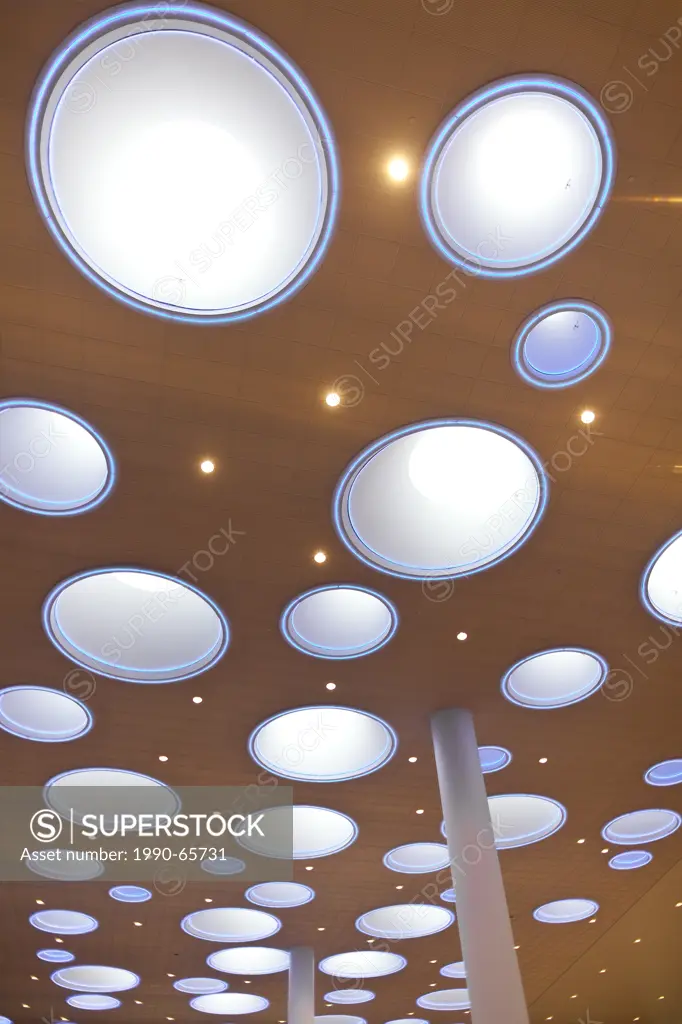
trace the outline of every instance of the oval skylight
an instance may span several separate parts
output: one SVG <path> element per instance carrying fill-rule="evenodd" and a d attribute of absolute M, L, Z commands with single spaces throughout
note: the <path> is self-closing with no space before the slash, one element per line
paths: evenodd
<path fill-rule="evenodd" d="M 58 949 L 45 949 L 37 952 L 37 957 L 42 960 L 49 963 L 67 963 L 73 961 L 75 958 L 74 954 L 66 950 Z"/>
<path fill-rule="evenodd" d="M 31 925 L 41 931 L 59 935 L 76 935 L 88 933 L 98 928 L 98 921 L 89 915 L 77 911 L 59 910 L 41 910 L 31 915 L 30 920 Z"/>
<path fill-rule="evenodd" d="M 674 625 L 680 625 L 682 621 L 682 531 L 667 541 L 655 554 L 646 568 L 642 579 L 640 592 L 643 603 L 649 612 L 662 621 Z"/>
<path fill-rule="evenodd" d="M 68 997 L 66 1001 L 68 1005 L 76 1009 L 103 1011 L 117 1008 L 121 1005 L 121 1001 L 112 996 L 101 994 L 83 993 Z"/>
<path fill-rule="evenodd" d="M 20 738 L 44 742 L 64 742 L 77 739 L 89 732 L 93 722 L 92 714 L 84 704 L 60 690 L 37 686 L 13 686 L 0 691 L 0 728 Z"/>
<path fill-rule="evenodd" d="M 53 881 L 62 881 L 67 882 L 92 880 L 104 874 L 104 864 L 99 860 L 87 860 L 83 861 L 68 859 L 69 850 L 64 849 L 54 851 L 59 855 L 57 859 L 50 861 L 33 861 L 27 860 L 23 862 L 26 868 L 35 874 Z"/>
<path fill-rule="evenodd" d="M 173 987 L 177 990 L 184 993 L 197 995 L 204 994 L 215 994 L 223 992 L 228 988 L 228 983 L 219 979 L 195 977 L 177 980 L 173 983 Z"/>
<path fill-rule="evenodd" d="M 590 303 L 567 300 L 550 304 L 537 311 L 524 322 L 512 346 L 512 361 L 520 376 L 535 387 L 554 389 L 564 388 L 580 382 L 593 373 L 602 364 L 610 348 L 611 331 L 610 324 L 602 311 Z"/>
<path fill-rule="evenodd" d="M 408 962 L 405 958 L 395 953 L 376 950 L 354 950 L 349 952 L 332 955 L 322 960 L 319 965 L 319 969 L 326 974 L 340 978 L 353 979 L 380 977 L 395 973 L 403 969 Z"/>
<path fill-rule="evenodd" d="M 190 913 L 181 922 L 182 929 L 188 934 L 201 939 L 216 942 L 250 942 L 267 938 L 275 934 L 281 927 L 281 922 L 275 917 L 262 911 L 246 908 L 211 908 Z"/>
<path fill-rule="evenodd" d="M 512 702 L 528 708 L 541 709 L 561 708 L 583 700 L 599 689 L 608 674 L 608 665 L 599 655 L 581 648 L 562 648 L 543 651 L 521 660 L 504 674 L 501 686 L 503 695 Z"/>
<path fill-rule="evenodd" d="M 426 873 L 440 870 L 448 866 L 450 862 L 447 846 L 439 843 L 411 843 L 396 848 L 388 852 L 383 858 L 383 862 L 386 867 L 397 872 L 412 874 Z"/>
<path fill-rule="evenodd" d="M 454 888 L 449 888 L 440 893 L 440 897 L 444 902 L 455 903 L 456 901 L 456 894 Z"/>
<path fill-rule="evenodd" d="M 28 127 L 28 175 L 38 207 L 53 237 L 83 274 L 110 294 L 139 310 L 188 321 L 222 323 L 246 318 L 286 300 L 308 281 L 327 249 L 336 215 L 339 185 L 332 131 L 319 103 L 300 71 L 272 42 L 235 16 L 203 6 L 169 7 L 159 18 L 157 5 L 148 0 L 133 7 L 109 9 L 85 24 L 53 54 L 33 94 Z M 121 52 L 133 51 L 135 59 L 121 58 Z M 144 46 L 139 26 L 145 23 Z"/>
<path fill-rule="evenodd" d="M 109 890 L 109 896 L 120 902 L 133 903 L 139 903 L 149 901 L 152 897 L 152 892 L 143 887 L 132 885 L 118 885 Z"/>
<path fill-rule="evenodd" d="M 79 574 L 62 582 L 48 595 L 43 608 L 43 621 L 48 637 L 66 657 L 89 670 L 114 679 L 139 683 L 166 683 L 180 681 L 202 673 L 214 665 L 224 654 L 229 641 L 229 628 L 226 619 L 216 604 L 192 585 L 163 574 L 134 569 L 108 568 Z"/>
<path fill-rule="evenodd" d="M 330 1003 L 340 1005 L 348 1005 L 364 1003 L 375 999 L 375 993 L 366 989 L 353 988 L 345 990 L 335 990 L 324 995 L 324 1001 Z"/>
<path fill-rule="evenodd" d="M 324 782 L 337 782 L 359 777 L 377 770 L 389 761 L 395 752 L 397 745 L 396 735 L 389 725 L 377 716 L 356 709 L 330 706 L 316 706 L 295 709 L 278 714 L 258 726 L 249 739 L 249 750 L 253 759 L 273 774 L 299 781 Z"/>
<path fill-rule="evenodd" d="M 367 1024 L 366 1020 L 358 1016 L 339 1014 L 326 1014 L 313 1017 L 315 1024 Z"/>
<path fill-rule="evenodd" d="M 423 222 L 430 240 L 446 261 L 485 277 L 512 277 L 535 272 L 555 262 L 578 245 L 594 226 L 608 200 L 614 180 L 614 156 L 608 126 L 597 104 L 573 83 L 533 74 L 503 79 L 472 94 L 448 115 L 428 146 L 420 187 L 420 205 Z"/>
<path fill-rule="evenodd" d="M 562 827 L 567 817 L 565 808 L 558 802 L 548 797 L 524 794 L 505 794 L 487 798 L 495 841 L 495 845 L 498 850 L 524 846 L 548 838 Z M 441 826 L 442 835 L 447 836 L 444 821 Z"/>
<path fill-rule="evenodd" d="M 401 904 L 376 909 L 361 915 L 356 921 L 356 928 L 365 934 L 379 938 L 398 940 L 417 938 L 441 932 L 455 921 L 455 914 L 448 909 L 430 904 Z"/>
<path fill-rule="evenodd" d="M 419 1018 L 411 1017 L 401 1018 L 396 1019 L 386 1022 L 386 1024 L 429 1024 L 429 1022 Z"/>
<path fill-rule="evenodd" d="M 252 853 L 277 859 L 313 859 L 341 852 L 354 842 L 358 834 L 357 825 L 346 814 L 327 808 L 296 804 L 293 808 L 285 806 L 266 809 L 262 813 L 260 828 L 264 834 L 239 837 L 237 841 Z M 293 852 L 292 847 L 292 813 L 293 817 Z"/>
<path fill-rule="evenodd" d="M 498 426 L 471 420 L 437 420 L 408 426 L 379 439 L 359 454 L 343 473 L 334 496 L 334 521 L 341 540 L 358 558 L 380 571 L 405 578 L 420 579 L 453 578 L 481 571 L 511 555 L 536 529 L 547 502 L 548 483 L 538 456 L 523 440 Z"/>
<path fill-rule="evenodd" d="M 115 482 L 115 467 L 113 458 L 104 441 L 90 425 L 68 410 L 37 401 L 36 400 L 0 400 L 0 499 L 22 510 L 38 514 L 62 516 L 83 513 L 97 506 L 108 497 Z"/>
<path fill-rule="evenodd" d="M 644 777 L 646 782 L 652 785 L 661 787 L 676 785 L 682 783 L 682 757 L 661 762 L 648 769 Z"/>
<path fill-rule="evenodd" d="M 616 855 L 609 860 L 609 867 L 615 870 L 633 870 L 647 865 L 652 861 L 653 856 L 649 851 L 637 850 L 631 850 Z"/>
<path fill-rule="evenodd" d="M 554 901 L 538 907 L 533 911 L 533 917 L 538 921 L 543 923 L 558 924 L 578 922 L 594 916 L 599 909 L 599 905 L 593 901 L 586 899 L 577 899 L 573 898 Z"/>
<path fill-rule="evenodd" d="M 219 1014 L 227 1016 L 254 1013 L 266 1009 L 269 1005 L 269 1001 L 265 998 L 254 994 L 240 993 L 219 993 L 221 994 L 201 995 L 191 1000 L 190 1005 L 192 1009 L 211 1014 Z"/>
<path fill-rule="evenodd" d="M 50 780 L 44 788 L 45 804 L 69 821 L 72 810 L 75 821 L 81 821 L 85 814 L 95 814 L 107 823 L 114 822 L 116 814 L 137 813 L 176 814 L 180 808 L 179 798 L 169 787 L 154 778 L 122 769 L 98 768 L 84 768 L 66 772 Z"/>
<path fill-rule="evenodd" d="M 121 968 L 104 966 L 76 965 L 58 969 L 51 976 L 51 980 L 61 987 L 81 992 L 102 993 L 108 993 L 126 991 L 139 986 L 140 978 L 132 972 Z"/>
<path fill-rule="evenodd" d="M 314 589 L 305 593 L 290 603 L 283 613 L 280 624 L 281 631 L 290 644 L 304 653 L 327 659 L 351 659 L 371 653 L 382 647 L 392 638 L 398 623 L 397 611 L 391 602 L 374 591 L 351 585 L 334 585 Z"/>
<path fill-rule="evenodd" d="M 606 825 L 602 831 L 603 838 L 617 845 L 638 845 L 662 839 L 670 835 L 677 830 L 682 822 L 680 815 L 673 811 L 662 809 L 647 809 L 627 813 L 614 819 Z"/>
<path fill-rule="evenodd" d="M 464 961 L 457 961 L 443 966 L 440 970 L 440 974 L 446 977 L 453 978 L 462 979 L 466 977 L 466 970 Z"/>
<path fill-rule="evenodd" d="M 229 856 L 222 858 L 217 858 L 213 860 L 204 859 L 201 863 L 201 869 L 210 874 L 225 877 L 238 874 L 244 871 L 246 867 L 245 862 L 239 858 Z"/>
<path fill-rule="evenodd" d="M 209 955 L 207 959 L 208 966 L 217 971 L 225 973 L 243 975 L 268 975 L 289 969 L 290 952 L 272 947 L 249 946 L 220 950 Z"/>
<path fill-rule="evenodd" d="M 281 908 L 301 906 L 311 901 L 315 896 L 314 890 L 307 886 L 300 883 L 283 881 L 278 882 L 260 883 L 251 887 L 246 891 L 245 895 L 248 900 L 256 905 L 274 908 Z"/>
<path fill-rule="evenodd" d="M 505 748 L 494 746 L 484 746 L 479 748 L 479 757 L 482 773 L 485 774 L 499 771 L 512 762 L 512 754 Z"/>
<path fill-rule="evenodd" d="M 464 988 L 457 988 L 455 989 L 437 990 L 423 995 L 417 999 L 417 1005 L 427 1010 L 446 1011 L 451 1011 L 465 1009 L 469 1009 L 471 1005 L 468 989 Z"/>

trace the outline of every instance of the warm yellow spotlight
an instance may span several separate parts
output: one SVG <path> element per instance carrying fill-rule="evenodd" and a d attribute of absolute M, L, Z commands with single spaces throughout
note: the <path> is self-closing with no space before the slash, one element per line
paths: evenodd
<path fill-rule="evenodd" d="M 410 167 L 408 162 L 403 156 L 394 156 L 388 161 L 387 168 L 387 172 L 390 179 L 396 182 L 403 182 L 408 178 L 410 171 Z"/>

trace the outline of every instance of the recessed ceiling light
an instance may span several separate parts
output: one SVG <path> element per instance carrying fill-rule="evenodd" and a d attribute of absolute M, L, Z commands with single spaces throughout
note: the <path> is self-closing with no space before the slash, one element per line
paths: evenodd
<path fill-rule="evenodd" d="M 324 931 L 325 931 L 325 927 L 323 926 L 319 926 L 317 930 L 321 932 Z"/>
<path fill-rule="evenodd" d="M 428 961 L 432 964 L 438 963 L 437 962 L 437 960 L 433 959 L 435 960 L 432 960 Z"/>
<path fill-rule="evenodd" d="M 539 763 L 544 764 L 548 762 L 548 758 L 544 757 L 539 759 Z"/>
<path fill-rule="evenodd" d="M 658 997 L 660 999 L 658 1000 L 663 1000 L 665 997 L 666 996 L 662 995 Z"/>
<path fill-rule="evenodd" d="M 609 848 L 603 848 L 601 851 L 602 854 L 605 854 L 609 852 Z"/>
<path fill-rule="evenodd" d="M 247 979 L 244 979 L 244 984 L 251 984 L 251 981 Z"/>
<path fill-rule="evenodd" d="M 677 902 L 675 905 L 677 908 L 682 907 L 682 902 Z"/>
<path fill-rule="evenodd" d="M 158 759 L 160 760 L 158 761 L 164 762 L 168 761 L 168 757 L 165 755 L 160 755 Z"/>
<path fill-rule="evenodd" d="M 583 410 L 580 415 L 580 419 L 582 423 L 586 424 L 590 424 L 594 422 L 596 418 L 595 412 L 591 410 Z"/>
<path fill-rule="evenodd" d="M 402 182 L 408 178 L 410 171 L 410 167 L 408 161 L 402 156 L 393 156 L 388 162 L 386 168 L 388 175 L 393 181 Z"/>
<path fill-rule="evenodd" d="M 408 758 L 409 763 L 413 763 L 417 762 L 418 758 L 415 756 L 413 756 Z"/>
<path fill-rule="evenodd" d="M 136 1000 L 134 1001 L 136 1005 L 143 1005 L 142 1001 L 141 1001 Z"/>
<path fill-rule="evenodd" d="M 370 944 L 374 943 L 375 940 L 372 938 L 367 939 L 367 941 Z"/>
<path fill-rule="evenodd" d="M 37 976 L 30 976 L 30 979 L 33 980 L 39 980 Z"/>
<path fill-rule="evenodd" d="M 326 689 L 330 690 L 330 691 L 335 689 L 337 685 L 333 682 L 328 682 L 326 685 Z"/>
<path fill-rule="evenodd" d="M 192 698 L 193 702 L 193 703 L 198 704 L 202 703 L 203 699 L 202 697 L 196 696 Z"/>
<path fill-rule="evenodd" d="M 636 944 L 641 942 L 641 938 L 638 938 L 634 940 L 635 945 Z"/>
<path fill-rule="evenodd" d="M 205 459 L 200 463 L 200 467 L 201 471 L 205 474 L 210 474 L 214 472 L 215 468 L 215 463 L 209 459 Z"/>
<path fill-rule="evenodd" d="M 317 564 L 321 564 L 325 562 L 327 558 L 326 554 L 322 551 L 319 551 L 314 554 L 314 560 Z"/>
<path fill-rule="evenodd" d="M 137 921 L 133 923 L 135 924 L 133 925 L 138 926 L 142 926 L 142 922 L 137 922 Z"/>
<path fill-rule="evenodd" d="M 205 898 L 204 902 L 211 903 L 213 902 L 212 898 Z"/>
<path fill-rule="evenodd" d="M 44 905 L 44 901 L 40 900 L 41 899 L 36 899 L 36 904 L 40 905 Z"/>
<path fill-rule="evenodd" d="M 57 943 L 63 943 L 64 940 L 62 938 L 56 937 L 54 941 Z"/>
<path fill-rule="evenodd" d="M 403 889 L 403 885 L 397 885 L 394 887 L 398 890 L 402 890 Z"/>
<path fill-rule="evenodd" d="M 515 945 L 514 948 L 516 950 L 520 949 L 520 945 Z"/>
<path fill-rule="evenodd" d="M 424 813 L 424 809 L 417 809 L 415 813 L 418 814 L 422 814 Z"/>
<path fill-rule="evenodd" d="M 29 1004 L 22 1004 L 22 1008 L 30 1008 Z"/>
<path fill-rule="evenodd" d="M 606 969 L 600 969 L 599 973 L 606 973 Z"/>
<path fill-rule="evenodd" d="M 326 404 L 331 407 L 335 407 L 339 405 L 341 400 L 339 395 L 335 392 L 331 392 L 326 395 L 325 400 Z"/>
<path fill-rule="evenodd" d="M 309 865 L 305 867 L 306 872 L 307 871 L 311 871 L 315 868 L 311 865 Z"/>
<path fill-rule="evenodd" d="M 167 977 L 172 978 L 176 977 L 175 976 L 174 974 L 168 972 Z"/>
<path fill-rule="evenodd" d="M 577 998 L 577 994 L 572 994 L 570 998 L 574 999 Z"/>
<path fill-rule="evenodd" d="M 549 1016 L 544 1019 L 548 1021 L 549 1021 L 553 1020 L 553 1016 Z"/>
<path fill-rule="evenodd" d="M 596 923 L 596 918 L 591 918 L 588 923 L 592 924 L 595 923 Z"/>
<path fill-rule="evenodd" d="M 468 638 L 468 634 L 465 632 L 459 632 L 456 637 L 458 641 L 464 641 Z"/>
<path fill-rule="evenodd" d="M 430 987 L 436 987 L 436 984 L 438 983 L 430 983 Z"/>
<path fill-rule="evenodd" d="M 582 838 L 578 840 L 577 841 L 578 844 L 584 844 L 586 839 Z"/>

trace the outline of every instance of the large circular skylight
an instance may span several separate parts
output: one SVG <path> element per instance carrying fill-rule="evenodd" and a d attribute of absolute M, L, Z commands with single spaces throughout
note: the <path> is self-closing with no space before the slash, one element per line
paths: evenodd
<path fill-rule="evenodd" d="M 345 1005 L 360 1004 L 365 1002 L 372 1001 L 375 997 L 375 993 L 366 989 L 361 989 L 354 988 L 345 990 L 336 990 L 325 994 L 323 998 L 326 1002 L 339 1005 Z"/>
<path fill-rule="evenodd" d="M 609 860 L 608 866 L 615 870 L 633 870 L 647 865 L 652 861 L 653 856 L 649 851 L 639 850 L 631 850 L 616 855 Z"/>
<path fill-rule="evenodd" d="M 283 613 L 280 624 L 283 635 L 292 645 L 304 653 L 327 659 L 351 659 L 376 651 L 390 640 L 397 628 L 398 618 L 396 609 L 388 600 L 377 593 L 357 586 L 345 585 L 333 585 L 308 591 L 290 603 Z"/>
<path fill-rule="evenodd" d="M 251 736 L 249 742 L 250 753 L 257 762 L 273 774 L 299 781 L 322 782 L 338 782 L 366 775 L 383 766 L 395 754 L 397 739 L 391 727 L 377 716 L 356 709 L 330 706 L 314 706 L 283 712 L 259 725 Z"/>
<path fill-rule="evenodd" d="M 396 848 L 388 852 L 383 859 L 384 865 L 393 871 L 411 874 L 428 873 L 443 869 L 449 865 L 450 861 L 447 847 L 443 844 L 437 843 L 411 843 Z"/>
<path fill-rule="evenodd" d="M 140 978 L 132 972 L 121 968 L 102 966 L 77 965 L 59 969 L 52 974 L 51 979 L 55 984 L 65 988 L 82 992 L 103 993 L 121 992 L 137 987 L 140 982 Z"/>
<path fill-rule="evenodd" d="M 466 970 L 464 961 L 457 961 L 443 966 L 440 970 L 440 974 L 446 977 L 453 978 L 462 979 L 466 977 Z"/>
<path fill-rule="evenodd" d="M 89 670 L 114 679 L 140 683 L 167 683 L 187 679 L 211 668 L 224 655 L 229 639 L 229 628 L 226 619 L 215 603 L 193 586 L 176 578 L 137 569 L 110 568 L 83 573 L 63 581 L 48 595 L 43 608 L 43 623 L 49 638 L 64 655 Z"/>
<path fill-rule="evenodd" d="M 75 911 L 49 909 L 36 912 L 29 919 L 32 926 L 44 932 L 60 935 L 76 935 L 88 933 L 98 928 L 98 921 L 89 915 Z"/>
<path fill-rule="evenodd" d="M 506 672 L 502 679 L 502 693 L 508 700 L 525 707 L 540 709 L 548 709 L 564 707 L 583 700 L 600 688 L 608 673 L 608 665 L 599 655 L 581 648 L 562 648 L 540 652 L 523 659 Z"/>
<path fill-rule="evenodd" d="M 130 903 L 139 903 L 149 901 L 152 897 L 152 893 L 146 888 L 134 885 L 119 885 L 109 889 L 109 894 L 115 901 Z"/>
<path fill-rule="evenodd" d="M 37 952 L 37 957 L 42 960 L 49 963 L 68 963 L 74 960 L 75 958 L 74 954 L 66 950 L 60 949 L 45 949 Z"/>
<path fill-rule="evenodd" d="M 424 1009 L 440 1011 L 452 1011 L 470 1008 L 471 1004 L 469 994 L 467 988 L 457 988 L 453 989 L 438 990 L 425 994 L 417 999 L 417 1005 Z"/>
<path fill-rule="evenodd" d="M 682 531 L 667 541 L 655 554 L 646 568 L 641 583 L 641 598 L 648 611 L 660 620 L 673 625 L 682 625 Z"/>
<path fill-rule="evenodd" d="M 82 861 L 69 859 L 69 850 L 63 849 L 54 851 L 58 856 L 56 860 L 36 861 L 27 860 L 23 862 L 26 868 L 35 874 L 53 881 L 60 881 L 67 882 L 92 880 L 104 874 L 104 864 L 98 859 L 86 860 Z"/>
<path fill-rule="evenodd" d="M 680 815 L 673 811 L 662 809 L 647 809 L 627 813 L 614 819 L 606 825 L 602 831 L 603 838 L 617 845 L 637 845 L 651 842 L 665 838 L 677 830 L 682 822 Z"/>
<path fill-rule="evenodd" d="M 349 952 L 332 955 L 322 960 L 319 965 L 319 969 L 326 974 L 345 979 L 355 979 L 381 977 L 395 973 L 403 969 L 407 963 L 405 958 L 395 953 L 376 950 L 355 950 Z"/>
<path fill-rule="evenodd" d="M 479 758 L 481 766 L 481 770 L 483 774 L 492 773 L 502 769 L 512 762 L 512 757 L 511 752 L 505 748 L 497 746 L 483 746 L 479 748 Z"/>
<path fill-rule="evenodd" d="M 548 838 L 562 827 L 566 820 L 566 810 L 560 803 L 548 797 L 524 794 L 505 794 L 487 798 L 495 842 L 497 850 L 521 847 Z M 441 826 L 442 835 L 447 836 L 446 827 L 444 821 Z"/>
<path fill-rule="evenodd" d="M 22 510 L 40 514 L 62 516 L 83 513 L 97 506 L 108 497 L 115 482 L 115 465 L 111 453 L 103 440 L 90 425 L 68 410 L 38 401 L 25 399 L 0 400 L 0 499 Z"/>
<path fill-rule="evenodd" d="M 512 346 L 512 361 L 519 375 L 533 386 L 552 389 L 565 388 L 589 377 L 601 364 L 609 351 L 611 336 L 610 324 L 602 311 L 590 303 L 573 300 L 552 303 L 537 311 L 524 322 Z"/>
<path fill-rule="evenodd" d="M 92 726 L 93 719 L 89 710 L 84 704 L 60 690 L 36 686 L 13 686 L 0 691 L 0 728 L 20 738 L 44 742 L 63 742 L 76 739 L 86 734 Z"/>
<path fill-rule="evenodd" d="M 84 993 L 75 995 L 68 997 L 66 1001 L 71 1007 L 79 1009 L 103 1011 L 117 1008 L 121 1005 L 121 1001 L 111 995 Z"/>
<path fill-rule="evenodd" d="M 646 782 L 652 785 L 662 787 L 676 785 L 682 783 L 682 758 L 676 758 L 658 763 L 647 770 L 644 777 Z"/>
<path fill-rule="evenodd" d="M 595 915 L 600 906 L 592 900 L 571 898 L 554 901 L 538 907 L 533 911 L 533 917 L 540 922 L 554 924 L 572 923 L 584 920 Z"/>
<path fill-rule="evenodd" d="M 409 903 L 379 908 L 361 915 L 356 921 L 356 928 L 367 935 L 394 940 L 417 938 L 438 933 L 451 925 L 455 920 L 455 914 L 448 909 L 430 904 L 419 904 Z"/>
<path fill-rule="evenodd" d="M 457 107 L 439 127 L 427 150 L 420 188 L 420 206 L 425 229 L 434 246 L 445 259 L 463 269 L 487 277 L 511 277 L 535 272 L 553 263 L 578 245 L 595 225 L 608 199 L 614 180 L 614 158 L 609 129 L 597 104 L 574 84 L 541 75 L 525 75 L 501 80 L 476 92 Z"/>
<path fill-rule="evenodd" d="M 269 1006 L 269 1001 L 265 998 L 254 994 L 240 993 L 219 993 L 221 994 L 202 995 L 191 1000 L 190 1005 L 192 1009 L 212 1014 L 220 1014 L 225 1016 L 246 1014 L 258 1012 L 265 1009 Z"/>
<path fill-rule="evenodd" d="M 273 43 L 232 15 L 190 2 L 162 9 L 150 1 L 104 12 L 80 28 L 50 59 L 34 92 L 28 126 L 28 171 L 36 202 L 55 240 L 84 274 L 115 297 L 140 310 L 196 322 L 222 322 L 246 318 L 286 300 L 305 283 L 320 262 L 329 243 L 337 208 L 338 176 L 331 130 L 319 103 L 301 73 Z"/>
<path fill-rule="evenodd" d="M 294 907 L 303 905 L 311 901 L 315 896 L 314 890 L 307 886 L 300 883 L 284 881 L 260 883 L 249 888 L 244 895 L 251 902 L 261 906 L 275 908 Z"/>
<path fill-rule="evenodd" d="M 66 772 L 50 780 L 43 789 L 46 805 L 68 820 L 73 812 L 74 821 L 81 821 L 85 814 L 95 814 L 102 817 L 105 822 L 112 822 L 116 814 L 137 813 L 176 814 L 180 808 L 179 798 L 169 787 L 154 778 L 126 770 L 105 768 L 84 768 Z"/>
<path fill-rule="evenodd" d="M 210 874 L 222 877 L 226 877 L 242 873 L 246 867 L 245 862 L 239 858 L 228 856 L 223 858 L 217 858 L 213 860 L 204 859 L 201 863 L 201 869 Z"/>
<path fill-rule="evenodd" d="M 262 911 L 246 908 L 211 908 L 190 913 L 181 922 L 182 929 L 191 936 L 215 942 L 250 942 L 267 938 L 275 934 L 281 927 L 281 922 L 275 917 Z"/>
<path fill-rule="evenodd" d="M 354 842 L 358 834 L 358 828 L 354 821 L 343 813 L 327 808 L 295 804 L 294 808 L 283 806 L 266 809 L 262 812 L 260 828 L 264 835 L 260 837 L 254 833 L 250 836 L 239 837 L 237 841 L 251 852 L 261 856 L 287 860 L 293 856 L 294 860 L 319 858 L 342 851 Z M 292 813 L 293 817 L 293 852 L 292 847 Z"/>
<path fill-rule="evenodd" d="M 534 531 L 546 506 L 548 482 L 538 456 L 523 440 L 500 427 L 471 420 L 435 420 L 403 428 L 376 441 L 357 456 L 343 474 L 334 496 L 334 519 L 340 538 L 355 555 L 375 569 L 405 578 L 429 579 L 458 577 L 480 571 L 511 555 Z"/>
<path fill-rule="evenodd" d="M 289 969 L 290 953 L 287 951 L 271 947 L 251 946 L 220 950 L 209 955 L 207 959 L 208 966 L 217 971 L 231 974 L 246 975 L 263 975 L 276 973 Z"/>
<path fill-rule="evenodd" d="M 176 980 L 172 985 L 176 990 L 184 993 L 197 995 L 202 994 L 215 994 L 223 992 L 228 988 L 228 984 L 219 979 L 196 977 Z"/>

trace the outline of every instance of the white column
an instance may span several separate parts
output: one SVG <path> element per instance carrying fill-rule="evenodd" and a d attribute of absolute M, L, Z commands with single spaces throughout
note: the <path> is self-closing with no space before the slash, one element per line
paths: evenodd
<path fill-rule="evenodd" d="M 315 1015 L 315 962 L 313 949 L 309 947 L 293 947 L 290 952 L 288 1004 L 288 1024 L 313 1024 Z"/>
<path fill-rule="evenodd" d="M 461 709 L 447 709 L 432 715 L 432 732 L 439 785 L 456 897 L 456 911 L 470 999 L 472 1024 L 528 1024 L 529 1019 L 514 942 L 478 751 L 478 747 L 471 712 Z"/>

